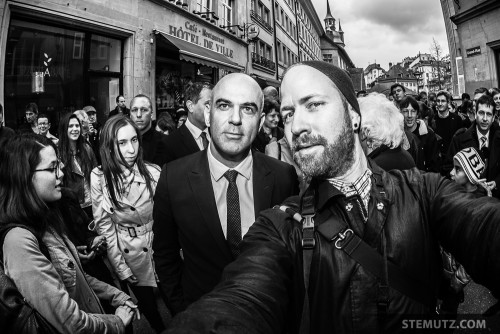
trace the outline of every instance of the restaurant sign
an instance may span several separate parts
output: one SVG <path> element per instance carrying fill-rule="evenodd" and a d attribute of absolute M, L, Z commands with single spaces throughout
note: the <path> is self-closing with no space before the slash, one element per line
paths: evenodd
<path fill-rule="evenodd" d="M 200 27 L 195 23 L 191 23 L 190 21 L 186 21 L 183 28 L 182 26 L 178 27 L 169 25 L 169 35 L 174 36 L 178 38 L 216 52 L 220 53 L 229 58 L 234 58 L 234 51 L 225 44 L 225 39 L 207 30 L 206 28 Z"/>

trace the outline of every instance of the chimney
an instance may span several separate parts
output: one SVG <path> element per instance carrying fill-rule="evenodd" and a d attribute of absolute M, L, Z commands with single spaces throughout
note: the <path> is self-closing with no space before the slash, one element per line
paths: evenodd
<path fill-rule="evenodd" d="M 392 66 L 392 62 L 389 62 L 389 68 L 393 67 Z"/>

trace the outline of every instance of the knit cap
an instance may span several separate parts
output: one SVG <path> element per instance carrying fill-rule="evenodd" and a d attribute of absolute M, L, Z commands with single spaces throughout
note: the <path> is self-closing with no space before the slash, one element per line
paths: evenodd
<path fill-rule="evenodd" d="M 469 147 L 462 150 L 455 154 L 454 158 L 461 166 L 469 181 L 473 184 L 480 184 L 479 180 L 481 176 L 485 169 L 485 165 L 479 154 L 473 147 Z"/>
<path fill-rule="evenodd" d="M 348 73 L 344 70 L 330 63 L 322 61 L 304 61 L 297 64 L 298 65 L 305 65 L 314 68 L 322 73 L 328 77 L 332 81 L 349 103 L 356 112 L 361 115 L 359 107 L 357 98 L 355 92 L 352 81 Z"/>

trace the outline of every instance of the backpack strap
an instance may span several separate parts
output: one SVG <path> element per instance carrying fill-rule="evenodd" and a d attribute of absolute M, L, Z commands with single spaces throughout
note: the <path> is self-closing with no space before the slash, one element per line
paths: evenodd
<path fill-rule="evenodd" d="M 425 284 L 407 274 L 397 265 L 387 259 L 385 237 L 382 235 L 382 241 L 384 257 L 364 241 L 349 228 L 330 216 L 329 219 L 317 227 L 318 232 L 329 241 L 334 243 L 334 247 L 344 252 L 380 280 L 377 305 L 379 314 L 384 319 L 389 301 L 389 286 L 410 298 L 429 307 L 433 308 L 435 304 L 435 298 Z M 299 333 L 309 333 L 310 319 L 309 299 L 308 292 L 313 249 L 315 245 L 314 232 L 314 196 L 311 200 L 306 192 L 302 202 L 303 216 L 286 206 L 279 206 L 280 209 L 302 224 L 302 232 L 303 264 L 305 292 L 302 320 Z"/>

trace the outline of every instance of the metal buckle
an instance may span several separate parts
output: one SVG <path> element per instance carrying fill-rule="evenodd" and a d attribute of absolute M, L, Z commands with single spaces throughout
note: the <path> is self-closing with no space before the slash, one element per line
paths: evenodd
<path fill-rule="evenodd" d="M 129 235 L 131 235 L 129 236 L 133 238 L 137 237 L 137 235 L 136 231 L 134 227 L 127 227 Z"/>
<path fill-rule="evenodd" d="M 96 225 L 94 220 L 92 220 L 88 225 L 88 230 L 93 231 L 95 231 Z"/>
<path fill-rule="evenodd" d="M 302 240 L 302 247 L 306 249 L 310 249 L 314 248 L 315 244 L 314 233 L 314 214 L 312 215 L 305 215 L 303 218 L 303 222 L 302 229 L 303 233 Z"/>
<path fill-rule="evenodd" d="M 348 241 L 354 234 L 353 230 L 352 230 L 348 228 L 347 229 L 338 233 L 336 237 L 335 246 L 337 249 L 341 249 L 345 246 L 344 241 Z"/>

